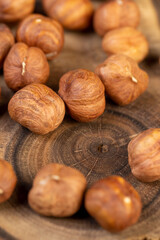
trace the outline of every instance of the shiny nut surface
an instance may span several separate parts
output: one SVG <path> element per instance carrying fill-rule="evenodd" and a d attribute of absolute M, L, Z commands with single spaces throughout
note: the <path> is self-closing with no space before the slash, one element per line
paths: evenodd
<path fill-rule="evenodd" d="M 147 41 L 145 37 L 142 33 L 135 29 L 131 27 L 124 27 L 118 29 L 112 30 L 105 34 L 102 43 L 103 50 L 108 54 L 124 54 L 132 58 L 136 61 L 139 62 L 143 60 L 147 55 L 149 50 L 149 46 Z"/>
<path fill-rule="evenodd" d="M 44 9 L 48 16 L 59 21 L 65 28 L 73 30 L 81 30 L 86 28 L 90 25 L 93 12 L 93 8 L 92 4 L 90 0 L 42 0 L 43 5 Z"/>
<path fill-rule="evenodd" d="M 117 232 L 121 231 L 130 226 L 138 221 L 141 211 L 142 206 L 140 197 L 136 190 L 126 181 L 122 177 L 116 176 L 110 176 L 95 183 L 87 192 L 85 198 L 85 206 L 90 215 L 105 229 L 112 232 Z"/>
<path fill-rule="evenodd" d="M 111 30 L 116 28 L 128 26 L 133 27 L 137 27 L 140 21 L 140 13 L 137 4 L 132 0 L 112 0 L 114 1 L 109 1 L 102 4 L 99 7 L 95 12 L 94 17 L 94 28 L 97 33 L 101 36 L 104 36 L 105 33 Z"/>
<path fill-rule="evenodd" d="M 23 126 L 36 133 L 41 134 L 45 134 L 54 130 L 60 125 L 63 120 L 65 113 L 65 106 L 63 100 L 51 89 L 45 85 L 36 83 L 37 84 L 31 84 L 18 91 L 11 99 L 9 103 L 8 108 L 9 114 L 12 119 L 19 123 Z"/>
<path fill-rule="evenodd" d="M 28 15 L 33 12 L 35 4 L 35 0 L 0 0 L 0 22 L 14 22 L 22 19 Z"/>
<path fill-rule="evenodd" d="M 54 20 L 39 14 L 32 14 L 27 17 L 22 21 L 17 30 L 17 41 L 26 43 L 28 46 L 32 46 L 39 47 L 46 55 L 49 60 L 50 60 L 54 58 L 59 54 L 63 47 L 64 41 L 64 34 L 62 26 L 56 21 Z"/>
<path fill-rule="evenodd" d="M 4 60 L 8 53 L 11 47 L 13 46 L 14 42 L 14 37 L 12 33 L 8 27 L 4 24 L 0 24 L 0 67 L 1 69 L 4 61 Z"/>
<path fill-rule="evenodd" d="M 7 201 L 11 196 L 15 188 L 17 182 L 17 178 L 12 166 L 11 165 L 11 164 L 4 160 L 0 159 L 0 203 Z"/>
<path fill-rule="evenodd" d="M 125 56 L 126 55 L 116 54 L 118 55 L 113 55 L 111 56 L 105 61 L 96 68 L 95 73 L 99 76 L 103 83 L 105 87 L 107 96 L 108 96 L 116 103 L 120 105 L 126 105 L 132 102 L 140 96 L 146 89 L 148 85 L 148 77 L 147 73 L 139 68 L 138 64 L 134 60 L 129 57 Z"/>
<path fill-rule="evenodd" d="M 160 128 L 151 128 L 139 134 L 138 136 L 131 140 L 128 146 L 128 150 L 129 164 L 131 168 L 133 175 L 141 181 L 146 182 L 152 182 L 158 180 L 160 180 Z"/>
<path fill-rule="evenodd" d="M 82 173 L 75 169 L 59 164 L 53 163 L 46 166 L 39 171 L 34 180 L 33 185 L 28 197 L 29 204 L 33 210 L 43 215 L 50 216 L 61 217 L 65 217 L 70 216 L 74 214 L 78 211 L 80 207 L 82 202 L 83 196 L 86 186 L 86 180 Z"/>
<path fill-rule="evenodd" d="M 76 120 L 82 122 L 88 122 L 93 120 L 100 116 L 104 112 L 105 108 L 105 97 L 104 92 L 105 90 L 103 85 L 101 81 L 97 75 L 87 70 L 81 69 L 77 69 L 64 74 L 60 80 L 59 85 L 59 94 L 62 98 L 66 104 L 68 109 L 69 114 Z"/>
<path fill-rule="evenodd" d="M 44 83 L 48 80 L 49 74 L 49 65 L 47 61 L 46 57 L 42 51 L 38 48 L 34 47 L 28 47 L 26 44 L 22 43 L 16 43 L 11 49 L 8 55 L 5 60 L 4 65 L 4 77 L 5 81 L 9 88 L 10 88 L 16 91 L 24 87 L 29 84 L 34 83 Z"/>

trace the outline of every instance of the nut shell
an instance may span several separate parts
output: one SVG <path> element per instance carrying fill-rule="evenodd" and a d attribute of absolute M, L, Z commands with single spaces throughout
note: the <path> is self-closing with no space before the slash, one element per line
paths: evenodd
<path fill-rule="evenodd" d="M 139 62 L 143 60 L 147 55 L 149 50 L 149 46 L 148 42 L 143 34 L 137 30 L 131 27 L 125 27 L 117 29 L 109 31 L 111 32 L 106 33 L 103 39 L 102 43 L 102 47 L 105 52 L 110 55 L 113 54 L 124 54 L 132 58 L 136 61 Z"/>
<path fill-rule="evenodd" d="M 85 206 L 90 215 L 105 229 L 112 232 L 118 232 L 123 230 L 128 227 L 137 222 L 141 213 L 142 206 L 140 197 L 136 190 L 126 181 L 122 177 L 116 176 L 110 176 L 95 183 L 87 192 L 85 198 Z"/>
<path fill-rule="evenodd" d="M 116 28 L 124 27 L 128 26 L 132 27 L 136 27 L 139 25 L 140 19 L 140 14 L 139 9 L 136 3 L 132 0 L 112 0 L 114 1 L 109 1 L 100 5 L 98 9 L 95 11 L 94 18 L 93 23 L 94 21 L 94 28 L 97 33 L 101 36 L 104 36 L 105 33 Z"/>
<path fill-rule="evenodd" d="M 64 41 L 64 32 L 62 27 L 58 22 L 54 20 L 39 14 L 32 14 L 25 18 L 21 23 L 18 28 L 17 33 L 17 41 L 26 43 L 28 46 L 32 46 L 39 47 L 46 55 L 49 60 L 53 59 L 54 58 L 59 54 L 63 47 Z"/>
<path fill-rule="evenodd" d="M 129 57 L 125 56 L 126 55 L 116 54 L 118 55 L 113 55 L 111 56 L 105 61 L 96 68 L 95 73 L 99 76 L 102 81 L 104 85 L 106 90 L 106 94 L 116 103 L 123 106 L 128 104 L 132 102 L 138 98 L 146 89 L 148 85 L 148 77 L 147 73 L 139 68 L 138 64 L 134 60 Z"/>
<path fill-rule="evenodd" d="M 82 69 L 78 69 L 69 72 L 63 75 L 59 83 L 59 94 L 67 105 L 68 111 L 72 118 L 78 121 L 83 122 L 88 122 L 93 120 L 100 116 L 104 112 L 105 108 L 105 96 L 104 92 L 105 90 L 103 85 L 101 81 L 97 75 L 87 70 Z"/>
<path fill-rule="evenodd" d="M 85 29 L 90 25 L 93 12 L 93 8 L 92 4 L 90 0 L 42 0 L 43 5 L 44 9 L 48 16 L 59 21 L 65 28 L 72 30 L 81 30 Z"/>
<path fill-rule="evenodd" d="M 35 0 L 0 0 L 0 22 L 13 22 L 18 21 L 22 19 L 28 15 L 33 12 L 35 5 Z"/>
<path fill-rule="evenodd" d="M 81 205 L 83 197 L 84 192 L 86 187 L 86 180 L 82 173 L 75 169 L 59 164 L 53 163 L 46 166 L 39 171 L 34 180 L 33 185 L 28 197 L 29 204 L 33 210 L 43 215 L 49 216 L 62 217 L 67 217 L 72 215 L 76 213 L 79 209 Z"/>
<path fill-rule="evenodd" d="M 18 91 L 11 99 L 9 103 L 8 108 L 9 114 L 12 119 L 19 123 L 33 132 L 40 134 L 46 134 L 56 129 L 60 125 L 63 120 L 65 113 L 65 106 L 62 100 L 53 90 L 46 86 L 42 84 L 34 83 L 36 84 L 31 84 Z"/>
<path fill-rule="evenodd" d="M 44 83 L 48 80 L 49 74 L 49 65 L 47 61 L 46 57 L 40 48 L 32 47 L 29 48 L 26 44 L 22 43 L 16 43 L 11 49 L 4 63 L 4 78 L 7 85 L 11 89 L 16 91 L 24 87 L 29 84 L 34 83 Z"/>
<path fill-rule="evenodd" d="M 7 201 L 11 196 L 15 188 L 17 182 L 17 178 L 15 173 L 11 164 L 4 160 L 0 159 L 0 203 Z"/>
<path fill-rule="evenodd" d="M 129 164 L 131 168 L 131 170 L 134 176 L 141 181 L 146 182 L 152 182 L 158 180 L 160 180 L 160 128 L 151 128 L 141 133 L 133 139 L 130 142 L 128 146 L 128 154 Z"/>

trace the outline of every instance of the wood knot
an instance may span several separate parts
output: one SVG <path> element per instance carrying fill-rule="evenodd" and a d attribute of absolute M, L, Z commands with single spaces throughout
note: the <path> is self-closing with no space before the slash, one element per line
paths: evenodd
<path fill-rule="evenodd" d="M 103 144 L 102 144 L 98 146 L 98 151 L 102 153 L 108 152 L 108 146 Z"/>

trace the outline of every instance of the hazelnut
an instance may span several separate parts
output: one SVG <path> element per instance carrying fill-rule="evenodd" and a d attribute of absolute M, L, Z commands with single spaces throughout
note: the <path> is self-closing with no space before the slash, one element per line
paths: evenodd
<path fill-rule="evenodd" d="M 105 229 L 111 232 L 117 232 L 121 231 L 137 222 L 141 213 L 142 206 L 140 197 L 136 190 L 126 181 L 122 177 L 118 176 L 110 176 L 95 183 L 87 192 L 85 198 L 85 206 L 90 215 Z"/>
<path fill-rule="evenodd" d="M 0 24 L 0 68 L 2 68 L 4 60 L 13 44 L 14 44 L 14 37 L 12 33 L 8 27 L 4 24 Z"/>
<path fill-rule="evenodd" d="M 36 133 L 41 134 L 45 134 L 56 129 L 60 125 L 63 120 L 65 113 L 65 107 L 64 103 L 60 97 L 51 89 L 43 84 L 35 83 L 36 84 L 31 84 L 18 91 L 11 99 L 9 103 L 8 108 L 9 114 L 12 119 L 19 123 L 23 126 Z"/>
<path fill-rule="evenodd" d="M 83 197 L 84 192 L 86 187 L 86 180 L 82 173 L 77 170 L 66 166 L 61 164 L 53 163 L 46 166 L 39 171 L 34 180 L 32 189 L 30 190 L 28 198 L 29 204 L 31 208 L 40 214 L 47 216 L 63 217 L 67 217 L 72 215 L 76 213 L 79 209 L 81 205 Z"/>
<path fill-rule="evenodd" d="M 100 5 L 98 9 L 95 11 L 94 18 L 94 28 L 97 33 L 101 36 L 104 36 L 105 33 L 116 28 L 128 26 L 132 27 L 136 27 L 139 25 L 140 19 L 140 14 L 139 9 L 136 3 L 132 0 L 112 0 L 114 1 L 109 1 Z"/>
<path fill-rule="evenodd" d="M 3 22 L 14 22 L 22 19 L 28 15 L 33 12 L 35 4 L 35 0 L 0 0 L 0 21 Z"/>
<path fill-rule="evenodd" d="M 138 65 L 134 60 L 129 57 L 125 56 L 126 55 L 116 54 L 118 55 L 113 55 L 111 56 L 96 68 L 95 73 L 99 76 L 102 81 L 104 85 L 106 90 L 106 94 L 116 103 L 120 105 L 126 105 L 130 103 L 139 97 L 146 89 L 148 85 L 148 77 L 147 73 L 140 69 Z"/>
<path fill-rule="evenodd" d="M 105 96 L 104 92 L 105 90 L 103 85 L 101 81 L 97 75 L 87 70 L 82 69 L 78 69 L 69 72 L 63 75 L 59 83 L 59 94 L 67 105 L 68 111 L 72 118 L 78 121 L 83 122 L 88 122 L 93 120 L 100 116 L 104 112 L 105 108 Z"/>
<path fill-rule="evenodd" d="M 132 58 L 136 61 L 139 62 L 143 60 L 147 55 L 149 50 L 149 46 L 148 42 L 142 33 L 135 29 L 131 27 L 124 27 L 117 29 L 109 31 L 111 32 L 106 33 L 104 37 L 102 42 L 102 46 L 104 50 L 107 54 L 124 54 Z"/>
<path fill-rule="evenodd" d="M 151 128 L 141 133 L 133 139 L 130 142 L 128 146 L 128 152 L 129 164 L 131 168 L 131 170 L 134 176 L 141 181 L 146 182 L 152 182 L 158 180 L 160 180 L 160 128 Z"/>
<path fill-rule="evenodd" d="M 42 0 L 43 6 L 48 16 L 59 21 L 65 28 L 72 30 L 82 30 L 87 28 L 90 24 L 93 12 L 93 8 L 92 4 L 90 0 Z"/>
<path fill-rule="evenodd" d="M 9 88 L 10 88 L 16 91 L 31 83 L 44 83 L 48 80 L 49 74 L 49 65 L 47 61 L 46 57 L 40 48 L 32 47 L 29 48 L 26 44 L 22 43 L 16 43 L 11 49 L 8 55 L 5 60 L 4 65 L 4 77 L 5 81 Z"/>
<path fill-rule="evenodd" d="M 15 173 L 13 169 L 11 164 L 4 160 L 0 159 L 0 203 L 7 201 L 11 196 L 15 188 L 17 182 L 17 178 Z"/>
<path fill-rule="evenodd" d="M 32 14 L 25 18 L 21 23 L 18 28 L 17 33 L 17 41 L 26 43 L 28 46 L 32 46 L 39 47 L 46 55 L 49 60 L 50 60 L 56 57 L 62 49 L 63 48 L 64 40 L 64 34 L 62 26 L 56 21 L 47 17 L 43 16 L 39 14 Z"/>

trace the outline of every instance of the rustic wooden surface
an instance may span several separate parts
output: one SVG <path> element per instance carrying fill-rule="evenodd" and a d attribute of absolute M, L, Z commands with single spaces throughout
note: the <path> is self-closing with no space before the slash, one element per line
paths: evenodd
<path fill-rule="evenodd" d="M 141 66 L 147 70 L 150 76 L 150 84 L 148 90 L 138 100 L 126 107 L 118 107 L 106 97 L 106 111 L 100 118 L 91 123 L 79 123 L 66 116 L 62 125 L 55 131 L 45 136 L 39 136 L 32 133 L 10 119 L 7 112 L 7 105 L 9 100 L 13 94 L 6 86 L 1 71 L 0 84 L 2 88 L 2 97 L 0 101 L 0 158 L 4 158 L 13 165 L 19 180 L 14 194 L 8 202 L 0 205 L 0 240 L 12 240 L 16 239 L 25 240 L 64 240 L 68 239 L 81 240 L 160 240 L 160 181 L 148 184 L 142 183 L 135 179 L 131 173 L 127 159 L 127 145 L 133 135 L 151 127 L 160 127 L 160 67 L 158 63 L 158 58 L 148 58 Z M 117 174 L 122 176 L 132 184 L 141 195 L 143 203 L 143 210 L 142 215 L 138 223 L 120 234 L 114 235 L 103 230 L 86 212 L 83 207 L 79 213 L 72 217 L 65 219 L 49 218 L 40 216 L 32 211 L 27 204 L 27 194 L 31 186 L 33 178 L 40 168 L 50 162 L 57 162 L 72 166 L 82 171 L 87 178 L 88 184 L 88 188 L 94 181 L 112 174 Z M 65 46 L 63 51 L 58 58 L 50 63 L 51 74 L 47 85 L 57 92 L 59 78 L 67 71 L 77 68 L 85 68 L 94 71 L 95 67 L 105 59 L 106 55 L 102 52 L 101 45 L 101 39 L 91 31 L 89 32 L 79 33 L 65 32 Z"/>

